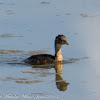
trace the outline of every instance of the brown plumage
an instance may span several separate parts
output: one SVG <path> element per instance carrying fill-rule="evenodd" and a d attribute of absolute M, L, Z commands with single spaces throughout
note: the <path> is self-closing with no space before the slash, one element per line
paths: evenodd
<path fill-rule="evenodd" d="M 30 57 L 25 60 L 24 59 L 25 63 L 26 63 L 34 65 L 48 64 L 50 64 L 60 61 L 60 62 L 64 60 L 63 59 L 61 52 L 61 48 L 63 44 L 65 44 L 69 45 L 67 41 L 66 42 L 66 37 L 63 35 L 58 35 L 55 40 L 55 56 L 47 54 L 44 54 L 34 55 Z"/>

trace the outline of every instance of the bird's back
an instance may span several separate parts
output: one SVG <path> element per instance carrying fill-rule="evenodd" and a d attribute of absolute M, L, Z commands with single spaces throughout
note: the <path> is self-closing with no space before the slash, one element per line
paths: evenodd
<path fill-rule="evenodd" d="M 46 54 L 40 54 L 38 55 L 34 55 L 25 60 L 25 62 L 29 64 L 35 65 L 48 64 L 56 62 L 55 61 L 55 56 Z"/>

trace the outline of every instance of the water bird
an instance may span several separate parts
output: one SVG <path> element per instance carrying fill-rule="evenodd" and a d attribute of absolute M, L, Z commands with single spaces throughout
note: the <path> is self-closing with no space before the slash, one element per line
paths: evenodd
<path fill-rule="evenodd" d="M 58 35 L 57 37 L 56 35 L 55 42 L 55 55 L 45 54 L 32 55 L 32 56 L 24 60 L 25 62 L 25 63 L 33 65 L 37 65 L 50 64 L 57 62 L 62 62 L 64 60 L 62 55 L 61 50 L 62 45 L 65 45 L 63 44 L 69 45 L 67 41 L 65 36 L 63 35 Z"/>

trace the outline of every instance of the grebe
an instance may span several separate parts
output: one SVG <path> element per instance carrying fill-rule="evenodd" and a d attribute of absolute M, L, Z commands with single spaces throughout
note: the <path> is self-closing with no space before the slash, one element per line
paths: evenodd
<path fill-rule="evenodd" d="M 61 52 L 61 48 L 63 44 L 69 45 L 67 41 L 65 36 L 63 35 L 58 35 L 55 39 L 55 56 L 47 54 L 42 54 L 34 55 L 26 59 L 25 58 L 25 63 L 33 65 L 38 65 L 47 64 L 51 64 L 57 62 L 62 62 L 63 60 L 63 58 Z"/>

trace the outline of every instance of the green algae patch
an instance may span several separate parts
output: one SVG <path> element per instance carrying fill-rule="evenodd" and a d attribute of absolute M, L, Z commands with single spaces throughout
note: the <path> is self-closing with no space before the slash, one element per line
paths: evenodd
<path fill-rule="evenodd" d="M 43 1 L 43 2 L 40 3 L 42 4 L 50 4 L 50 2 Z"/>
<path fill-rule="evenodd" d="M 17 78 L 7 77 L 7 79 L 12 80 L 28 80 L 25 78 Z"/>
<path fill-rule="evenodd" d="M 20 81 L 24 80 L 28 80 L 25 78 L 15 78 L 11 77 L 8 77 L 4 78 L 0 78 L 0 81 L 5 81 L 18 80 L 22 80 Z"/>
<path fill-rule="evenodd" d="M 86 14 L 79 14 L 83 17 L 88 17 L 88 15 Z"/>
<path fill-rule="evenodd" d="M 18 83 L 23 83 L 25 82 L 21 80 L 19 81 L 15 81 Z"/>
<path fill-rule="evenodd" d="M 72 14 L 68 13 L 66 13 L 67 16 L 68 14 L 68 16 Z"/>
<path fill-rule="evenodd" d="M 22 73 L 33 74 L 33 75 L 36 74 L 41 77 L 45 77 L 57 74 L 57 73 L 44 72 L 31 72 L 27 71 Z"/>
<path fill-rule="evenodd" d="M 8 50 L 9 53 L 24 53 L 24 51 L 20 50 Z"/>
<path fill-rule="evenodd" d="M 71 58 L 68 60 L 72 61 L 76 61 L 88 59 L 88 57 L 83 57 L 81 58 Z"/>
<path fill-rule="evenodd" d="M 0 52 L 0 54 L 4 54 L 15 53 L 24 53 L 24 51 L 20 50 L 5 50 L 1 49 Z"/>
<path fill-rule="evenodd" d="M 2 34 L 1 33 L 0 38 L 4 38 L 15 37 L 24 37 L 22 36 L 15 36 L 12 34 Z M 9 13 L 10 15 L 10 10 Z"/>
<path fill-rule="evenodd" d="M 6 10 L 6 13 L 9 14 L 15 14 L 13 10 Z"/>
<path fill-rule="evenodd" d="M 5 54 L 14 53 L 18 53 L 31 54 L 38 54 L 42 53 L 42 54 L 49 51 L 45 50 L 41 50 L 35 51 L 29 51 L 17 50 L 7 50 L 1 49 L 0 52 L 0 54 Z"/>
<path fill-rule="evenodd" d="M 21 83 L 31 84 L 32 83 L 44 82 L 43 81 L 37 80 L 31 81 L 27 81 L 19 80 L 15 82 L 22 84 Z"/>
<path fill-rule="evenodd" d="M 5 50 L 1 49 L 0 52 L 0 54 L 5 54 Z"/>
<path fill-rule="evenodd" d="M 38 72 L 32 72 L 26 71 L 28 72 L 22 72 L 25 73 L 36 74 Z"/>
<path fill-rule="evenodd" d="M 24 78 L 15 78 L 11 77 L 7 77 L 5 78 L 0 78 L 0 81 L 9 81 L 13 80 L 17 83 L 21 83 L 20 84 L 22 83 L 29 84 L 33 83 L 44 82 L 39 80 L 29 81 L 25 81 L 28 79 Z"/>
<path fill-rule="evenodd" d="M 44 93 L 33 93 L 31 94 L 38 95 L 44 95 Z"/>
<path fill-rule="evenodd" d="M 28 51 L 29 54 L 38 54 L 47 52 L 47 50 L 40 50 L 36 51 Z"/>
<path fill-rule="evenodd" d="M 44 72 L 35 72 L 25 71 L 27 72 L 22 72 L 25 73 L 36 74 L 43 74 L 43 75 L 47 74 L 51 75 L 52 74 L 56 74 L 56 73 Z"/>

